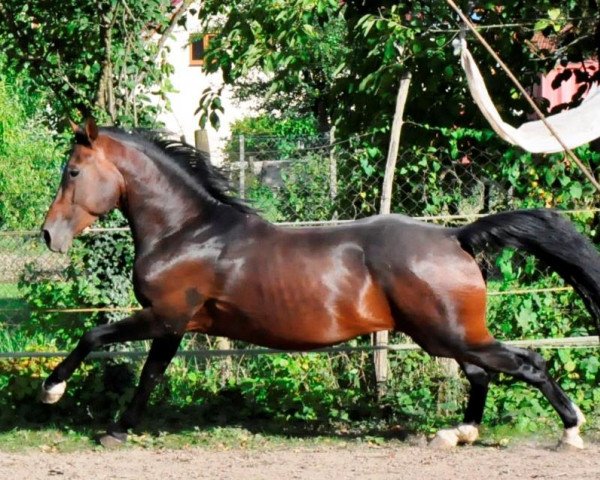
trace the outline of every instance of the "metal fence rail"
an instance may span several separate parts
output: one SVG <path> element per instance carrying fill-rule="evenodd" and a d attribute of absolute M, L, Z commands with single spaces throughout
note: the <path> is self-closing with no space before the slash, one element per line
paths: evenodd
<path fill-rule="evenodd" d="M 406 351 L 423 350 L 413 342 L 407 342 L 398 344 L 390 344 L 382 346 L 349 346 L 333 347 L 311 350 L 282 350 L 263 348 L 229 349 L 180 350 L 176 355 L 183 357 L 208 358 L 238 356 L 255 356 L 269 354 L 299 354 L 312 353 L 327 354 L 365 352 L 372 352 L 376 350 L 385 350 L 397 352 Z M 586 336 L 582 337 L 533 339 L 514 340 L 503 342 L 508 345 L 526 348 L 558 349 L 567 348 L 571 349 L 586 348 L 596 349 L 600 347 L 600 338 L 596 336 Z M 43 358 L 65 358 L 70 352 L 0 352 L 0 359 Z M 92 352 L 87 358 L 94 359 L 131 358 L 145 358 L 149 351 L 104 351 L 102 352 Z"/>

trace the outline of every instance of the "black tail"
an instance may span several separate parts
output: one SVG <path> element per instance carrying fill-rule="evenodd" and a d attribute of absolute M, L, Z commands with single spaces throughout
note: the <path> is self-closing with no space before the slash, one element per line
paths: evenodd
<path fill-rule="evenodd" d="M 597 330 L 600 336 L 600 255 L 592 243 L 575 229 L 574 225 L 555 211 L 547 209 L 536 209 L 494 214 L 480 219 L 454 231 L 463 248 L 470 252 L 489 244 L 501 247 L 513 247 L 523 249 L 537 257 L 564 278 L 576 291 L 581 297 L 595 321 Z"/>

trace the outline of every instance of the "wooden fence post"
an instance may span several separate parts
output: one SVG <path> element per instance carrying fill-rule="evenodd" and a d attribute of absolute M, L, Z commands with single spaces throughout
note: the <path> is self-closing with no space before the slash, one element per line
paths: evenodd
<path fill-rule="evenodd" d="M 210 159 L 210 148 L 208 134 L 207 130 L 203 129 L 199 129 L 194 131 L 194 141 L 196 149 L 206 154 Z"/>
<path fill-rule="evenodd" d="M 246 165 L 245 158 L 245 139 L 244 135 L 239 135 L 239 190 L 238 194 L 241 199 L 245 199 L 245 163 Z"/>
<path fill-rule="evenodd" d="M 403 123 L 403 114 L 411 78 L 411 73 L 405 73 L 402 78 L 400 83 L 391 133 L 381 197 L 380 214 L 389 214 L 391 210 L 391 199 L 394 175 L 399 148 L 400 135 Z M 389 369 L 387 352 L 388 338 L 389 336 L 388 331 L 381 331 L 375 333 L 372 338 L 372 343 L 376 348 L 374 352 L 374 361 L 377 396 L 380 399 L 386 392 Z"/>
<path fill-rule="evenodd" d="M 333 126 L 330 131 L 329 140 L 329 145 L 330 149 L 329 154 L 329 170 L 330 200 L 334 206 L 337 199 L 338 188 L 337 185 L 338 180 L 337 163 L 335 152 L 335 126 Z M 337 205 L 332 214 L 331 219 L 334 221 L 338 219 L 338 212 Z"/>
<path fill-rule="evenodd" d="M 330 129 L 329 143 L 330 145 L 329 157 L 329 161 L 330 199 L 335 202 L 337 195 L 337 162 L 335 156 L 334 150 L 335 140 L 335 126 Z"/>

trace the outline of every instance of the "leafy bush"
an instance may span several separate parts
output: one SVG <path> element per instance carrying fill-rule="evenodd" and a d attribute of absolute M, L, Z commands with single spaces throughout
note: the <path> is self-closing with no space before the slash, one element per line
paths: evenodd
<path fill-rule="evenodd" d="M 42 115 L 45 103 L 44 98 L 29 97 L 20 86 L 19 76 L 10 75 L 10 71 L 5 70 L 0 76 L 0 230 L 19 230 L 36 228 L 42 223 L 45 206 L 49 204 L 60 177 L 60 166 L 64 158 L 65 146 L 46 125 Z M 0 57 L 0 69 L 4 63 Z"/>
<path fill-rule="evenodd" d="M 83 333 L 95 325 L 123 318 L 126 314 L 122 312 L 76 313 L 51 313 L 40 311 L 49 307 L 60 309 L 127 307 L 135 305 L 131 276 L 134 251 L 129 232 L 112 231 L 114 232 L 95 233 L 78 237 L 69 252 L 69 263 L 59 279 L 45 277 L 39 278 L 35 268 L 31 267 L 24 275 L 19 284 L 22 293 L 32 309 L 30 317 L 19 326 L 24 332 L 44 332 L 52 337 L 61 349 L 71 348 Z M 118 212 L 102 222 L 106 226 L 123 225 L 124 220 Z"/>
<path fill-rule="evenodd" d="M 249 117 L 236 121 L 231 125 L 232 139 L 239 135 L 260 136 L 267 136 L 283 138 L 294 136 L 314 136 L 318 134 L 318 127 L 316 119 L 312 116 L 283 118 L 279 118 L 268 115 L 263 115 L 255 117 Z"/>

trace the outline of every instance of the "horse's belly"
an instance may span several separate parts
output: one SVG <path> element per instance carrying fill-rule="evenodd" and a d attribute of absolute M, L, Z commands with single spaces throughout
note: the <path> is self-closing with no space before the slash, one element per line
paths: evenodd
<path fill-rule="evenodd" d="M 251 304 L 245 305 L 219 301 L 207 302 L 207 306 L 189 323 L 188 330 L 226 337 L 268 347 L 284 349 L 306 349 L 317 348 L 342 342 L 363 334 L 393 328 L 393 323 L 387 302 L 383 296 L 365 294 L 349 299 L 328 303 L 321 298 L 299 303 L 268 305 Z"/>

